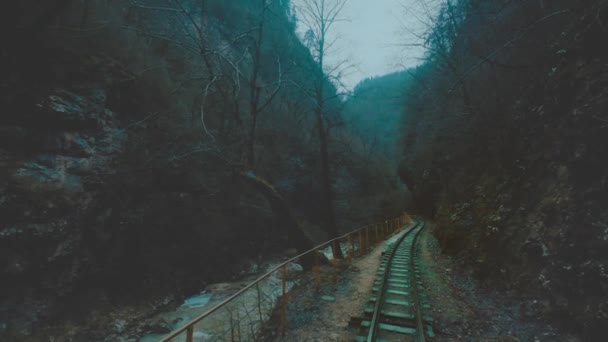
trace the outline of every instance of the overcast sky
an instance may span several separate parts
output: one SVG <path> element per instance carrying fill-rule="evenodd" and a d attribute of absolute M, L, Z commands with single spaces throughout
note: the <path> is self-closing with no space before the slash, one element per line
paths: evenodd
<path fill-rule="evenodd" d="M 424 54 L 424 49 L 420 47 L 405 47 L 404 44 L 421 44 L 421 39 L 414 37 L 423 33 L 429 23 L 429 13 L 434 17 L 439 0 L 348 0 L 341 17 L 348 20 L 337 23 L 329 34 L 333 37 L 339 35 L 341 39 L 333 50 L 328 52 L 328 64 L 334 64 L 345 59 L 349 60 L 353 66 L 347 71 L 342 80 L 347 89 L 352 89 L 362 80 L 368 77 L 383 75 L 388 73 L 417 65 Z M 304 0 L 291 0 L 295 5 Z M 304 27 L 299 27 L 299 32 L 303 31 Z M 334 0 L 325 0 L 329 3 Z"/>

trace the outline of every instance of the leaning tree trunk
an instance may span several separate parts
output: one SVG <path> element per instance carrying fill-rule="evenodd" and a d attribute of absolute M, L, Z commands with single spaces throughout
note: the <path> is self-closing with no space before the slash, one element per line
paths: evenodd
<path fill-rule="evenodd" d="M 292 214 L 290 209 L 281 195 L 275 190 L 273 186 L 250 171 L 251 172 L 241 172 L 240 174 L 241 178 L 264 196 L 269 203 L 273 211 L 279 217 L 280 223 L 287 229 L 288 242 L 289 246 L 295 248 L 300 252 L 308 250 L 314 247 L 313 243 L 304 233 L 300 228 Z"/>
<path fill-rule="evenodd" d="M 324 223 L 326 226 L 325 228 L 330 238 L 336 238 L 339 234 L 337 226 L 333 204 L 333 194 L 330 171 L 328 145 L 329 145 L 327 132 L 325 129 L 323 118 L 321 113 L 317 113 L 317 128 L 319 132 L 321 167 L 321 176 L 323 196 Z M 332 253 L 335 259 L 340 259 L 344 257 L 341 249 L 339 243 L 334 243 L 332 246 Z"/>

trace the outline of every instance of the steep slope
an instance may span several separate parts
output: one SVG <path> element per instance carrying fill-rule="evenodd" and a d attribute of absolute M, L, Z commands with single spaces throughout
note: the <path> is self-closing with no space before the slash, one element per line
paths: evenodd
<path fill-rule="evenodd" d="M 418 210 L 437 219 L 436 234 L 444 251 L 458 256 L 464 265 L 472 269 L 483 283 L 508 290 L 522 296 L 521 310 L 532 319 L 545 319 L 588 340 L 596 340 L 606 329 L 608 288 L 606 219 L 606 177 L 608 166 L 604 157 L 608 143 L 606 112 L 608 108 L 608 56 L 603 46 L 607 36 L 608 9 L 605 2 L 556 1 L 549 2 L 451 1 L 443 8 L 437 26 L 429 36 L 429 61 L 415 71 L 419 81 L 410 87 L 405 111 L 402 141 L 403 159 L 400 168 L 401 177 L 414 191 Z"/>
<path fill-rule="evenodd" d="M 103 340 L 107 331 L 114 329 L 109 313 L 122 307 L 146 303 L 144 311 L 130 315 L 135 319 L 162 306 L 174 305 L 187 293 L 202 290 L 207 283 L 228 278 L 242 270 L 243 260 L 260 258 L 265 253 L 310 245 L 311 238 L 326 239 L 322 233 L 306 236 L 294 225 L 305 221 L 318 232 L 317 148 L 310 138 L 312 127 L 300 92 L 286 83 L 272 94 L 282 76 L 302 85 L 316 65 L 296 35 L 289 1 L 114 1 L 29 0 L 9 3 L 2 12 L 0 67 L 4 76 L 0 82 L 0 102 L 4 110 L 0 120 L 0 274 L 4 290 L 0 298 L 0 340 L 34 340 L 67 334 L 77 340 Z M 248 133 L 252 120 L 248 111 L 252 88 L 262 89 L 262 100 L 272 99 L 260 117 L 254 146 L 257 157 L 255 170 L 244 169 L 244 154 L 252 140 Z M 346 190 L 336 186 L 340 195 L 360 184 L 349 169 L 336 167 L 335 176 L 349 181 Z M 340 206 L 342 229 L 352 229 L 354 218 L 343 214 L 356 210 L 351 202 Z M 265 36 L 254 36 L 264 6 L 272 6 L 265 18 Z M 254 173 L 264 182 L 252 183 L 248 176 Z M 254 64 L 255 48 L 259 49 L 259 65 Z M 257 72 L 258 84 L 250 83 L 252 73 Z M 391 185 L 374 188 L 379 194 Z"/>
<path fill-rule="evenodd" d="M 346 121 L 350 123 L 349 127 L 353 132 L 353 136 L 357 138 L 362 150 L 371 155 L 381 156 L 392 161 L 396 160 L 396 145 L 394 140 L 397 136 L 405 95 L 404 91 L 412 80 L 407 70 L 386 75 L 367 79 L 359 83 L 355 88 L 352 95 L 345 104 L 344 115 Z"/>
<path fill-rule="evenodd" d="M 345 216 L 356 218 L 358 222 L 370 219 L 362 214 L 371 215 L 377 220 L 383 219 L 387 212 L 397 213 L 410 200 L 396 174 L 398 159 L 396 143 L 404 98 L 403 90 L 411 80 L 409 73 L 404 71 L 366 79 L 360 82 L 342 104 L 342 122 L 336 134 L 337 138 L 334 148 L 335 162 L 343 166 L 338 170 L 336 187 L 341 190 L 338 202 L 339 208 L 366 208 L 365 212 L 350 210 Z"/>

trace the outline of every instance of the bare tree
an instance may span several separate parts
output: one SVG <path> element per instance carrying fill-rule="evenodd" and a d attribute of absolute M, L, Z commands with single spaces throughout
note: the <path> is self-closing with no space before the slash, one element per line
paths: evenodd
<path fill-rule="evenodd" d="M 195 53 L 196 63 L 200 65 L 197 76 L 191 77 L 185 81 L 194 82 L 195 87 L 201 89 L 200 104 L 198 116 L 203 135 L 200 144 L 190 151 L 179 155 L 171 160 L 177 160 L 203 152 L 212 153 L 235 175 L 243 182 L 262 194 L 267 200 L 287 231 L 289 243 L 300 250 L 306 250 L 312 248 L 312 242 L 301 230 L 285 200 L 270 184 L 254 172 L 256 161 L 256 134 L 260 114 L 272 105 L 284 83 L 283 79 L 289 68 L 283 68 L 282 57 L 282 46 L 273 40 L 273 34 L 279 29 L 281 21 L 273 21 L 273 16 L 277 16 L 276 10 L 282 5 L 279 0 L 257 0 L 243 7 L 249 11 L 247 19 L 235 27 L 238 31 L 232 34 L 220 44 L 209 33 L 212 29 L 209 22 L 210 10 L 208 2 L 204 0 L 198 3 L 184 0 L 172 0 L 164 7 L 146 6 L 133 2 L 132 7 L 141 11 L 152 11 L 170 14 L 177 25 L 166 25 L 171 34 L 151 32 L 151 30 L 137 30 L 143 34 L 166 41 L 182 47 L 187 45 L 190 51 Z M 217 135 L 213 126 L 207 122 L 210 114 L 220 114 L 220 130 Z M 222 127 L 227 123 L 235 123 L 237 131 L 229 137 Z M 222 106 L 220 110 L 212 109 Z M 270 54 L 272 62 L 268 60 Z M 230 117 L 225 113 L 231 113 Z"/>
<path fill-rule="evenodd" d="M 306 36 L 310 47 L 317 62 L 318 66 L 314 76 L 314 89 L 310 94 L 314 97 L 315 107 L 314 112 L 320 147 L 321 177 L 323 192 L 323 216 L 326 230 L 331 238 L 339 235 L 333 204 L 334 195 L 332 187 L 329 154 L 329 132 L 332 124 L 328 121 L 327 101 L 338 98 L 336 94 L 326 95 L 326 87 L 336 75 L 329 75 L 325 72 L 326 64 L 327 50 L 334 45 L 335 40 L 329 41 L 329 33 L 334 25 L 341 20 L 340 15 L 348 0 L 303 0 L 299 9 L 300 18 L 308 30 Z M 343 253 L 335 243 L 332 247 L 332 251 L 335 258 L 343 258 Z"/>
<path fill-rule="evenodd" d="M 274 1 L 260 0 L 260 12 L 257 17 L 258 21 L 254 30 L 255 34 L 251 37 L 252 43 L 248 50 L 253 62 L 251 74 L 249 81 L 249 112 L 251 120 L 247 152 L 247 167 L 252 170 L 255 169 L 256 157 L 255 149 L 256 139 L 256 133 L 259 114 L 270 105 L 280 90 L 283 83 L 283 73 L 280 56 L 276 57 L 277 71 L 277 81 L 272 84 L 262 84 L 260 81 L 260 76 L 262 57 L 262 47 L 264 42 L 267 14 Z M 262 100 L 262 92 L 266 92 L 266 98 Z"/>

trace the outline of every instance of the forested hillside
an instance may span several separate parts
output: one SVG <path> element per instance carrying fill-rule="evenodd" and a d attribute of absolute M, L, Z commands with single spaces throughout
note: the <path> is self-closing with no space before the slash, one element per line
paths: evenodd
<path fill-rule="evenodd" d="M 0 270 L 3 292 L 0 298 L 0 340 L 46 340 L 50 336 L 68 336 L 76 340 L 102 340 L 113 327 L 110 313 L 129 306 L 127 328 L 141 332 L 156 328 L 137 323 L 156 310 L 179 303 L 185 294 L 201 291 L 211 281 L 225 280 L 242 271 L 246 260 L 259 260 L 269 253 L 279 253 L 291 247 L 300 249 L 376 218 L 397 215 L 403 205 L 392 171 L 353 142 L 341 116 L 341 104 L 334 85 L 323 74 L 316 59 L 295 34 L 295 18 L 289 1 L 238 0 L 178 1 L 27 0 L 4 3 L 1 21 L 0 70 L 0 102 L 3 108 L 0 120 Z M 322 84 L 321 97 L 328 97 L 323 112 L 316 114 L 314 90 Z M 324 149 L 329 157 L 327 175 L 320 161 Z M 318 179 L 328 179 L 329 191 Z M 319 141 L 319 129 L 328 140 Z"/>
<path fill-rule="evenodd" d="M 608 136 L 607 112 L 608 72 L 606 43 L 608 35 L 608 8 L 605 1 L 500 1 L 454 0 L 445 2 L 434 27 L 429 28 L 426 44 L 428 48 L 427 62 L 413 71 L 416 80 L 407 89 L 400 147 L 402 152 L 400 176 L 414 193 L 417 210 L 437 219 L 435 232 L 444 250 L 454 255 L 487 286 L 506 290 L 521 297 L 519 310 L 531 319 L 549 319 L 555 327 L 584 336 L 584 340 L 595 341 L 605 331 L 608 303 L 608 275 L 605 270 L 608 257 L 606 176 L 608 171 L 605 155 Z"/>
<path fill-rule="evenodd" d="M 397 159 L 397 146 L 394 141 L 399 129 L 405 96 L 405 92 L 412 79 L 410 74 L 406 70 L 387 75 L 366 79 L 359 83 L 346 103 L 344 110 L 344 117 L 351 131 L 350 135 L 362 145 L 362 149 L 370 155 L 374 155 L 385 158 L 388 162 L 395 164 Z"/>

